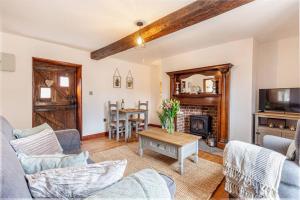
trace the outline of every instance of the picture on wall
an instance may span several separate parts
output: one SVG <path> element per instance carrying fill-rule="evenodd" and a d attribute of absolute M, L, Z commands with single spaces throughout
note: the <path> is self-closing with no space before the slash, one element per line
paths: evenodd
<path fill-rule="evenodd" d="M 118 68 L 117 68 L 114 73 L 113 78 L 113 88 L 121 88 L 121 78 L 120 74 L 118 70 Z"/>
<path fill-rule="evenodd" d="M 131 72 L 132 71 L 129 71 L 127 76 L 126 79 L 126 85 L 127 89 L 133 89 L 133 78 Z"/>

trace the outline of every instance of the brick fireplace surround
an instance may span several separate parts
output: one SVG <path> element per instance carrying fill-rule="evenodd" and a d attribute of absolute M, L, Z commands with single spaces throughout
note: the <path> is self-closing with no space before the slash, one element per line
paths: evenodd
<path fill-rule="evenodd" d="M 181 105 L 180 107 L 180 111 L 177 115 L 176 122 L 176 130 L 180 132 L 183 132 L 190 133 L 190 116 L 193 115 L 208 115 L 212 117 L 212 134 L 216 136 L 217 132 L 218 117 L 217 116 L 217 107 L 215 106 L 197 106 Z"/>
<path fill-rule="evenodd" d="M 170 98 L 179 100 L 181 105 L 181 112 L 178 116 L 176 123 L 176 130 L 186 132 L 190 132 L 189 126 L 190 122 L 190 115 L 201 115 L 206 114 L 212 116 L 212 134 L 216 136 L 217 142 L 217 147 L 224 148 L 228 141 L 229 129 L 229 113 L 230 107 L 229 103 L 230 95 L 230 69 L 234 66 L 230 63 L 224 64 L 209 66 L 187 69 L 176 71 L 167 72 L 170 78 Z M 212 93 L 207 92 L 203 92 L 198 94 L 192 94 L 179 91 L 182 86 L 180 84 L 184 79 L 192 76 L 196 74 L 201 74 L 207 76 L 214 76 L 216 91 Z"/>

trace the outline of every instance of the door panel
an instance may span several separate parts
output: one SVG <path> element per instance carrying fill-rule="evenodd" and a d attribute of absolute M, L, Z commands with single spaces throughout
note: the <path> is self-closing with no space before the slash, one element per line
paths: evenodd
<path fill-rule="evenodd" d="M 34 58 L 33 63 L 33 126 L 36 126 L 46 122 L 55 130 L 69 129 L 72 128 L 76 129 L 80 129 L 80 125 L 77 123 L 82 123 L 78 119 L 78 105 L 76 89 L 77 89 L 77 72 L 78 68 L 66 65 L 58 64 L 54 61 L 53 63 L 47 61 L 35 60 Z"/>

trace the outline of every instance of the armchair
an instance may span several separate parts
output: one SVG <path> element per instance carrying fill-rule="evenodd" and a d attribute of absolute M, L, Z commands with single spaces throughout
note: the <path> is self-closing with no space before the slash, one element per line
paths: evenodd
<path fill-rule="evenodd" d="M 300 120 L 299 120 L 297 125 L 296 136 L 295 134 L 296 153 L 296 157 L 295 161 L 285 160 L 282 171 L 280 184 L 279 187 L 279 194 L 280 198 L 294 199 L 298 199 L 300 195 L 300 175 L 299 156 L 300 144 L 299 146 L 300 140 Z M 289 146 L 293 140 L 288 139 L 275 136 L 267 135 L 263 137 L 263 147 L 270 149 L 283 154 L 286 155 Z"/>
<path fill-rule="evenodd" d="M 299 159 L 300 155 L 300 120 L 298 120 L 296 132 L 295 136 L 296 156 L 295 160 L 284 160 L 283 163 L 280 180 L 278 190 L 278 194 L 281 199 L 299 199 L 300 195 L 300 163 Z M 262 147 L 282 154 L 285 156 L 287 153 L 289 147 L 293 140 L 285 138 L 274 136 L 269 135 L 265 135 L 263 139 Z M 230 198 L 235 198 L 235 195 L 229 194 Z M 226 176 L 226 180 L 231 178 Z M 258 173 L 261 169 L 257 169 Z"/>

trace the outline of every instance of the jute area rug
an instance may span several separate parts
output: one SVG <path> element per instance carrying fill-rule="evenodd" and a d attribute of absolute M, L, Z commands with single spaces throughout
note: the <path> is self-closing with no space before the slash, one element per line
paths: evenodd
<path fill-rule="evenodd" d="M 181 200 L 195 199 L 200 200 L 206 200 L 210 198 L 224 177 L 222 173 L 222 166 L 216 163 L 211 162 L 200 158 L 197 164 L 193 163 L 192 159 L 186 159 L 184 163 L 184 174 L 180 175 L 177 171 L 178 169 L 178 165 L 177 161 L 173 159 L 148 150 L 144 151 L 143 157 L 140 157 L 137 153 L 138 143 L 129 143 L 129 144 L 108 150 L 101 152 L 96 152 L 91 155 L 92 159 L 96 162 L 110 160 L 127 159 L 128 162 L 127 167 L 125 172 L 125 176 L 146 168 L 152 168 L 167 175 L 171 177 L 175 180 L 176 184 L 176 193 L 175 198 Z"/>

